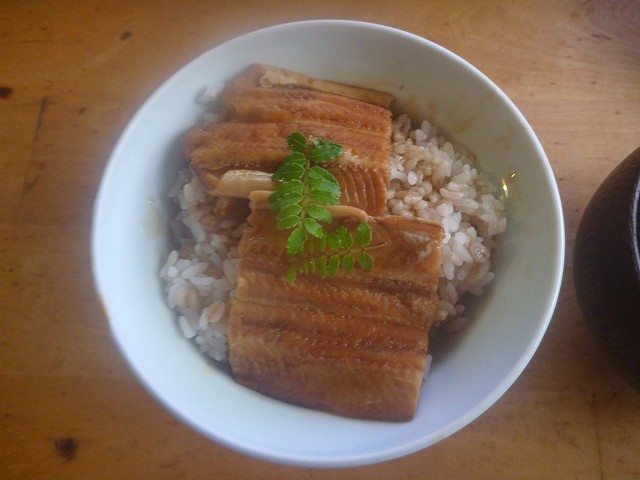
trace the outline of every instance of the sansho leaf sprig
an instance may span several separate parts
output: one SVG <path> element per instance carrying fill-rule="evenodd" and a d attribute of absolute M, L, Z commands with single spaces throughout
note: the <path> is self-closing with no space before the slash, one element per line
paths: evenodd
<path fill-rule="evenodd" d="M 309 140 L 303 133 L 295 132 L 288 137 L 287 141 L 292 153 L 288 155 L 273 175 L 274 179 L 281 182 L 278 189 L 268 198 L 276 215 L 277 229 L 292 230 L 288 236 L 286 248 L 291 264 L 287 274 L 289 282 L 293 284 L 298 273 L 318 272 L 323 278 L 336 275 L 341 268 L 346 271 L 353 271 L 356 265 L 369 272 L 374 266 L 374 259 L 368 252 L 372 236 L 371 226 L 366 222 L 361 222 L 355 230 L 355 237 L 343 224 L 330 231 L 322 224 L 330 224 L 333 220 L 332 214 L 326 205 L 336 205 L 340 204 L 341 190 L 338 181 L 324 166 L 344 153 L 342 147 L 334 142 L 318 138 L 314 141 Z"/>

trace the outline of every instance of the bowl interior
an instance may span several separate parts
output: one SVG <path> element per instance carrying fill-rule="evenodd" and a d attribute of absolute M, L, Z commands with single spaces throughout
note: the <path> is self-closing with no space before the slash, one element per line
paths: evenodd
<path fill-rule="evenodd" d="M 232 448 L 272 461 L 311 466 L 352 466 L 388 460 L 431 445 L 467 424 L 493 404 L 519 375 L 535 351 L 551 318 L 560 284 L 564 254 L 563 223 L 558 192 L 546 156 L 527 122 L 501 91 L 471 65 L 427 40 L 387 27 L 356 22 L 327 20 L 286 24 L 254 32 L 225 43 L 193 60 L 161 86 L 134 116 L 114 150 L 106 170 L 95 205 L 93 252 L 95 280 L 117 344 L 141 382 L 171 411 L 205 435 Z M 434 362 L 414 421 L 398 424 L 345 419 L 277 402 L 235 384 L 226 372 L 211 365 L 178 333 L 173 312 L 168 309 L 158 272 L 170 247 L 166 226 L 173 211 L 166 194 L 178 170 L 185 165 L 181 150 L 181 136 L 202 114 L 197 99 L 207 85 L 226 81 L 253 61 L 274 64 L 320 77 L 385 90 L 397 95 L 399 108 L 438 125 L 445 134 L 477 154 L 480 168 L 497 179 L 512 179 L 508 186 L 508 228 L 494 257 L 495 282 L 485 296 L 471 306 L 471 322 L 460 334 L 438 337 L 433 346 Z"/>

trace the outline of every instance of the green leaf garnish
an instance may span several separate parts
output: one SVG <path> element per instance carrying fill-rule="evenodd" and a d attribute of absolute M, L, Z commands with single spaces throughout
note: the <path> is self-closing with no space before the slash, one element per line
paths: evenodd
<path fill-rule="evenodd" d="M 291 215 L 283 218 L 277 217 L 277 228 L 283 230 L 289 229 L 298 226 L 300 223 L 300 218 L 295 215 Z"/>
<path fill-rule="evenodd" d="M 337 273 L 340 266 L 340 257 L 337 255 L 332 255 L 329 259 L 327 270 L 328 274 L 328 276 L 335 276 Z"/>
<path fill-rule="evenodd" d="M 348 249 L 352 246 L 353 240 L 351 234 L 345 226 L 342 225 L 336 229 L 336 233 L 338 238 L 338 242 L 340 249 Z"/>
<path fill-rule="evenodd" d="M 356 244 L 362 247 L 366 247 L 371 242 L 372 238 L 372 231 L 371 226 L 367 223 L 363 222 L 357 227 L 355 235 L 355 240 Z"/>
<path fill-rule="evenodd" d="M 270 196 L 272 207 L 276 210 L 285 208 L 289 206 L 299 205 L 301 203 L 304 196 L 301 194 L 288 194 L 286 195 L 281 195 L 274 199 L 272 194 L 271 198 Z"/>
<path fill-rule="evenodd" d="M 333 217 L 326 205 L 339 205 L 342 192 L 339 183 L 333 174 L 324 167 L 345 152 L 337 143 L 319 138 L 314 141 L 309 140 L 303 133 L 296 132 L 287 137 L 287 143 L 292 152 L 275 171 L 273 178 L 281 182 L 275 192 L 270 195 L 269 201 L 276 214 L 277 229 L 291 230 L 287 240 L 286 248 L 291 264 L 287 272 L 288 281 L 292 285 L 299 274 L 317 273 L 323 278 L 336 275 L 340 269 L 350 273 L 357 266 L 370 272 L 374 264 L 374 259 L 367 251 L 381 246 L 369 246 L 372 240 L 371 226 L 366 222 L 361 223 L 355 230 L 355 237 L 344 225 L 340 225 L 329 231 L 324 226 L 332 223 Z"/>
<path fill-rule="evenodd" d="M 325 232 L 323 228 L 318 221 L 312 218 L 303 218 L 302 222 L 304 229 L 310 234 L 317 238 L 321 238 L 325 236 Z"/>
<path fill-rule="evenodd" d="M 327 276 L 327 257 L 324 255 L 321 256 L 316 259 L 316 265 L 318 273 L 320 274 L 323 279 Z"/>
<path fill-rule="evenodd" d="M 318 166 L 314 166 L 308 171 L 309 195 L 315 202 L 332 205 L 337 205 L 340 203 L 341 191 L 339 183 L 333 174 L 323 168 Z"/>
<path fill-rule="evenodd" d="M 305 172 L 306 159 L 302 153 L 294 152 L 288 156 L 275 172 L 273 178 L 277 180 L 300 180 L 303 176 Z"/>
<path fill-rule="evenodd" d="M 289 147 L 294 152 L 304 153 L 307 148 L 307 138 L 302 133 L 298 132 L 294 132 L 287 138 L 287 142 Z"/>
<path fill-rule="evenodd" d="M 304 194 L 306 185 L 299 179 L 292 179 L 282 183 L 279 187 L 274 194 L 283 196 L 288 195 L 297 195 L 302 198 Z"/>
<path fill-rule="evenodd" d="M 370 271 L 373 269 L 374 263 L 374 259 L 370 254 L 363 252 L 358 256 L 358 263 L 362 269 L 366 271 Z"/>
<path fill-rule="evenodd" d="M 318 221 L 326 223 L 330 223 L 333 219 L 331 212 L 325 207 L 321 205 L 312 204 L 307 207 L 307 212 L 309 216 Z"/>
<path fill-rule="evenodd" d="M 292 285 L 296 282 L 295 281 L 297 274 L 297 270 L 296 266 L 292 265 L 293 266 L 290 266 L 287 272 L 287 276 L 289 284 Z"/>
<path fill-rule="evenodd" d="M 342 147 L 336 143 L 331 141 L 327 141 L 319 137 L 317 144 L 312 148 L 311 153 L 311 158 L 313 162 L 318 164 L 327 162 L 332 160 L 340 156 L 344 153 Z"/>
<path fill-rule="evenodd" d="M 278 218 L 282 218 L 290 216 L 299 216 L 302 210 L 302 207 L 298 204 L 291 204 L 293 205 L 289 205 L 285 206 L 279 210 L 278 214 Z"/>
<path fill-rule="evenodd" d="M 305 243 L 308 237 L 306 231 L 301 227 L 296 227 L 291 233 L 288 238 L 287 243 L 287 251 L 290 255 L 294 255 L 303 251 Z"/>
<path fill-rule="evenodd" d="M 354 256 L 350 254 L 346 254 L 342 259 L 342 267 L 344 271 L 350 272 L 354 270 L 355 262 Z"/>

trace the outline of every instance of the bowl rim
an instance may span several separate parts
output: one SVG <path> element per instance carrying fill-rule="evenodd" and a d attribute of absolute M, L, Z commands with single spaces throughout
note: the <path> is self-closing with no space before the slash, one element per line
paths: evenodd
<path fill-rule="evenodd" d="M 631 239 L 631 245 L 637 281 L 640 283 L 640 169 L 639 167 L 633 187 L 631 206 L 630 231 Z M 640 167 L 640 146 L 635 151 L 630 154 L 630 158 L 636 156 L 638 159 L 637 163 Z"/>
<path fill-rule="evenodd" d="M 148 391 L 170 411 L 205 436 L 237 451 L 269 461 L 313 467 L 345 467 L 363 465 L 385 461 L 415 452 L 434 444 L 463 428 L 493 405 L 512 385 L 532 358 L 540 343 L 552 318 L 558 300 L 564 270 L 565 250 L 564 222 L 559 191 L 548 159 L 537 136 L 518 108 L 498 86 L 474 66 L 451 51 L 425 38 L 397 28 L 379 24 L 360 21 L 336 19 L 320 19 L 289 22 L 268 26 L 242 34 L 220 43 L 192 59 L 171 75 L 152 93 L 131 118 L 118 140 L 104 171 L 94 205 L 92 232 L 92 252 L 94 281 L 107 318 L 109 317 L 105 298 L 102 294 L 102 279 L 99 272 L 97 254 L 97 233 L 99 229 L 100 211 L 104 204 L 108 178 L 113 174 L 115 160 L 136 123 L 143 117 L 152 102 L 163 94 L 171 81 L 191 64 L 210 52 L 248 37 L 276 30 L 302 26 L 332 26 L 371 28 L 395 35 L 399 35 L 424 44 L 448 56 L 472 71 L 496 93 L 525 128 L 528 138 L 532 143 L 549 183 L 555 206 L 553 224 L 557 233 L 554 240 L 557 247 L 551 287 L 534 336 L 507 375 L 492 391 L 467 412 L 428 437 L 402 443 L 386 450 L 335 459 L 320 458 L 313 456 L 297 456 L 267 449 L 259 450 L 254 445 L 250 447 L 240 442 L 219 436 L 203 428 L 196 420 L 165 401 L 162 394 L 148 381 L 143 371 L 138 370 L 135 360 L 111 327 L 112 336 L 131 369 Z"/>

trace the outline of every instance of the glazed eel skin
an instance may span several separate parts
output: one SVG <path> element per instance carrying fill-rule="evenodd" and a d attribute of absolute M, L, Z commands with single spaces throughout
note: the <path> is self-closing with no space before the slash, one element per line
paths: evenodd
<path fill-rule="evenodd" d="M 369 216 L 365 212 L 349 207 L 332 207 L 335 225 L 353 227 L 363 220 L 368 221 L 373 231 L 371 255 L 375 258 L 375 268 L 370 273 L 359 269 L 323 279 L 316 273 L 299 275 L 292 286 L 287 280 L 288 259 L 285 249 L 287 231 L 276 230 L 274 214 L 260 191 L 252 194 L 249 228 L 241 240 L 237 295 L 230 310 L 229 351 L 233 375 L 238 383 L 277 399 L 343 416 L 381 421 L 407 421 L 413 418 L 417 407 L 427 358 L 429 332 L 435 315 L 443 233 L 441 224 L 421 219 L 392 216 Z"/>
<path fill-rule="evenodd" d="M 339 143 L 346 152 L 328 167 L 341 185 L 342 194 L 341 203 L 360 208 L 373 215 L 381 215 L 386 211 L 387 189 L 390 178 L 390 166 L 392 114 L 389 108 L 392 98 L 389 94 L 322 81 L 277 68 L 261 65 L 252 65 L 229 83 L 219 96 L 222 121 L 194 126 L 187 132 L 184 142 L 184 150 L 193 168 L 204 183 L 214 189 L 220 177 L 229 170 L 253 170 L 272 174 L 290 152 L 286 137 L 295 132 L 300 132 L 309 137 L 319 137 Z M 373 94 L 378 102 L 386 106 L 377 105 L 360 99 L 369 99 Z M 315 89 L 320 85 L 325 91 Z"/>

